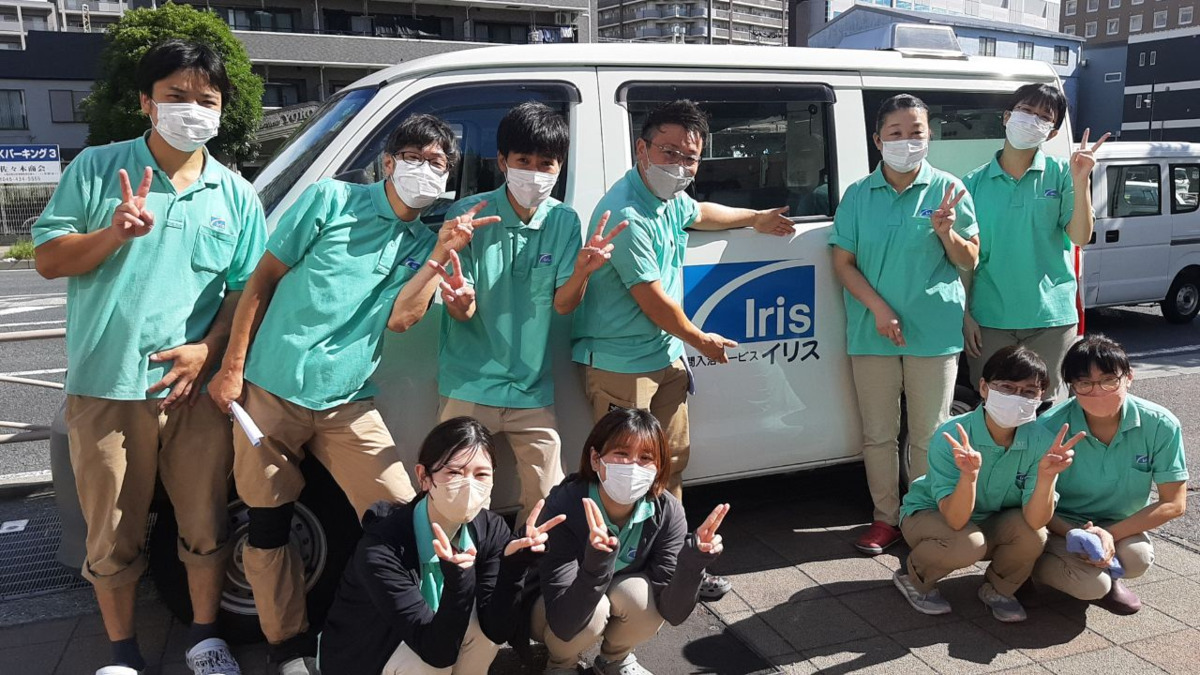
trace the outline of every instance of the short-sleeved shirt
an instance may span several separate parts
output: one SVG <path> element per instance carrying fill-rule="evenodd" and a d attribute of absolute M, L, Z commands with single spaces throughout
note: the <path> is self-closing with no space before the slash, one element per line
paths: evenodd
<path fill-rule="evenodd" d="M 1078 523 L 1109 523 L 1125 520 L 1151 502 L 1151 485 L 1186 481 L 1188 477 L 1181 426 L 1176 417 L 1166 409 L 1147 400 L 1126 393 L 1117 434 L 1107 446 L 1090 434 L 1074 447 L 1075 453 L 1072 465 L 1058 477 L 1057 488 L 1060 496 L 1056 513 L 1066 520 Z M 1085 414 L 1074 397 L 1045 412 L 1039 422 L 1055 434 L 1064 423 L 1069 425 L 1068 437 L 1088 429 Z"/>
<path fill-rule="evenodd" d="M 1045 156 L 1039 149 L 1025 174 L 1018 180 L 1006 173 L 999 164 L 999 153 L 987 164 L 967 174 L 964 181 L 974 200 L 979 218 L 980 254 L 972 285 L 969 307 L 973 318 L 982 326 L 1001 329 L 1028 329 L 1069 325 L 1078 322 L 1076 304 L 1077 284 L 1072 262 L 1071 243 L 1066 231 L 1074 210 L 1074 189 L 1068 160 Z"/>
<path fill-rule="evenodd" d="M 470 245 L 459 253 L 465 279 L 475 287 L 476 313 L 468 321 L 459 321 L 443 312 L 438 382 L 440 395 L 494 407 L 533 408 L 548 406 L 555 402 L 549 343 L 555 290 L 569 279 L 582 244 L 581 223 L 575 211 L 551 197 L 539 206 L 528 223 L 522 223 L 509 202 L 506 185 L 497 189 L 461 200 L 450 209 L 447 217 L 455 217 L 485 199 L 487 204 L 476 217 L 499 216 L 502 221 L 476 230 Z"/>
<path fill-rule="evenodd" d="M 973 448 L 981 454 L 982 462 L 976 484 L 975 506 L 971 516 L 972 522 L 980 522 L 1001 511 L 1024 506 L 1032 496 L 1036 485 L 1038 464 L 1054 440 L 1054 436 L 1034 421 L 1017 427 L 1012 444 L 1007 449 L 995 443 L 987 427 L 984 407 L 980 406 L 971 412 L 951 418 L 936 431 L 930 443 L 928 457 L 928 472 L 913 482 L 902 503 L 901 519 L 923 510 L 937 509 L 940 502 L 954 492 L 961 474 L 954 460 L 952 448 L 943 433 L 958 439 L 957 424 L 961 424 L 966 432 Z"/>
<path fill-rule="evenodd" d="M 351 401 L 372 398 L 377 388 L 369 381 L 380 360 L 382 341 L 394 302 L 402 287 L 428 259 L 438 235 L 418 220 L 402 222 L 389 203 L 383 181 L 364 186 L 326 178 L 308 188 L 282 218 L 267 243 L 267 250 L 290 268 L 278 284 L 250 350 L 244 378 L 287 401 L 315 410 L 324 410 Z"/>
<path fill-rule="evenodd" d="M 954 184 L 956 194 L 963 186 L 955 177 L 924 162 L 912 184 L 900 194 L 885 179 L 882 166 L 848 187 L 835 215 L 830 244 L 855 255 L 858 270 L 898 317 L 907 346 L 900 347 L 877 333 L 873 314 L 848 291 L 844 292 L 847 326 L 847 347 L 849 355 L 903 355 L 927 357 L 951 355 L 963 350 L 962 325 L 966 295 L 957 269 L 948 256 L 930 221 L 934 212 L 940 207 L 948 186 Z M 965 239 L 978 235 L 974 204 L 969 193 L 957 204 L 954 230 Z"/>
<path fill-rule="evenodd" d="M 56 191 L 32 230 L 36 247 L 63 235 L 91 233 L 109 227 L 116 207 L 123 201 L 118 171 L 125 169 L 135 191 L 148 165 L 155 174 L 145 207 L 154 215 L 154 227 L 145 235 L 126 242 L 92 271 L 68 279 L 66 342 L 69 367 L 64 388 L 68 394 L 122 400 L 166 397 L 168 389 L 151 396 L 145 391 L 169 372 L 173 362 L 151 363 L 151 354 L 204 339 L 227 293 L 242 290 L 262 254 L 266 233 L 262 207 L 251 185 L 205 153 L 204 167 L 197 181 L 178 192 L 152 156 L 145 136 L 128 141 L 87 148 L 68 166 Z"/>
<path fill-rule="evenodd" d="M 630 224 L 613 242 L 612 261 L 591 275 L 587 292 L 576 314 L 573 329 L 573 360 L 603 370 L 621 373 L 645 373 L 665 368 L 684 355 L 683 342 L 661 329 L 642 310 L 629 290 L 635 285 L 659 281 L 666 295 L 681 305 L 683 301 L 682 271 L 688 238 L 687 229 L 699 215 L 699 203 L 683 192 L 667 202 L 656 197 L 645 184 L 638 170 L 634 166 L 601 199 L 592 215 L 591 225 L 594 229 L 604 212 L 611 212 L 609 226 L 614 227 L 624 220 Z"/>
<path fill-rule="evenodd" d="M 589 498 L 598 505 L 603 516 L 605 525 L 610 533 L 618 538 L 619 544 L 618 554 L 614 566 L 615 571 L 620 572 L 637 559 L 638 552 L 637 548 L 642 539 L 643 526 L 646 521 L 654 516 L 656 512 L 655 503 L 650 497 L 643 497 L 635 504 L 633 510 L 624 526 L 620 528 L 611 521 L 603 505 L 599 492 L 599 484 L 592 482 L 589 488 Z"/>

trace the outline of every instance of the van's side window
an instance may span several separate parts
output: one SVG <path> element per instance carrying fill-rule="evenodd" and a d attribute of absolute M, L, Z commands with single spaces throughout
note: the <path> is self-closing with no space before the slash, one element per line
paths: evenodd
<path fill-rule="evenodd" d="M 863 92 L 869 162 L 873 168 L 881 158 L 872 141 L 878 108 L 884 100 L 898 94 L 909 93 L 917 96 L 929 106 L 930 136 L 928 160 L 933 166 L 960 177 L 990 161 L 996 152 L 1002 149 L 1005 136 L 1003 114 L 1008 103 L 1009 94 L 953 91 L 932 91 L 868 90 Z"/>
<path fill-rule="evenodd" d="M 1161 214 L 1161 193 L 1160 166 L 1153 164 L 1146 165 L 1108 166 L 1106 177 L 1109 189 L 1109 199 L 1108 216 L 1114 218 L 1149 216 Z"/>
<path fill-rule="evenodd" d="M 422 212 L 422 220 L 429 224 L 440 224 L 450 205 L 459 199 L 499 187 L 504 181 L 496 163 L 497 148 L 496 133 L 500 121 L 511 107 L 530 100 L 541 101 L 570 119 L 571 105 L 581 100 L 577 91 L 571 84 L 552 82 L 498 82 L 453 85 L 432 89 L 409 100 L 389 116 L 336 174 L 338 179 L 367 183 L 382 179 L 381 155 L 388 136 L 409 115 L 419 113 L 433 114 L 443 119 L 454 129 L 460 148 L 461 160 L 449 177 L 445 194 Z M 570 174 L 570 156 L 552 193 L 556 199 L 563 199 Z"/>
<path fill-rule="evenodd" d="M 679 85 L 640 83 L 627 85 L 619 94 L 630 115 L 631 144 L 635 142 L 649 111 L 664 102 L 681 98 L 693 99 L 710 117 L 710 137 L 703 151 L 703 159 L 694 183 L 694 197 L 700 201 L 711 201 L 730 206 L 762 209 L 788 205 L 790 217 L 830 217 L 839 191 L 829 184 L 833 172 L 832 90 L 822 85 L 709 84 Z"/>
<path fill-rule="evenodd" d="M 1173 182 L 1172 191 L 1172 214 L 1189 213 L 1197 210 L 1200 200 L 1200 164 L 1171 164 L 1171 173 Z"/>

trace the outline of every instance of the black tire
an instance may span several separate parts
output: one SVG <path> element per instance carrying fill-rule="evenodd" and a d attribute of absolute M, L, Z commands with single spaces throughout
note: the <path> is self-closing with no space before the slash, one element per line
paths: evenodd
<path fill-rule="evenodd" d="M 1159 303 L 1164 317 L 1171 324 L 1186 324 L 1192 321 L 1200 310 L 1200 271 L 1190 268 L 1180 272 L 1172 283 L 1166 297 Z"/>
<path fill-rule="evenodd" d="M 355 513 L 343 493 L 319 462 L 309 460 L 302 463 L 306 484 L 296 508 L 292 523 L 292 542 L 300 547 L 306 570 L 308 619 L 314 631 L 320 630 L 345 567 L 361 535 L 361 530 Z M 250 587 L 245 578 L 242 555 L 248 533 L 248 513 L 240 498 L 230 502 L 230 535 L 234 549 L 226 580 L 219 619 L 223 636 L 230 644 L 248 644 L 264 641 Z M 149 545 L 150 572 L 162 600 L 180 621 L 190 624 L 192 613 L 185 569 L 178 559 L 176 548 L 178 533 L 173 511 L 165 502 L 159 510 Z"/>
<path fill-rule="evenodd" d="M 911 455 L 908 441 L 909 437 L 907 423 L 906 407 L 902 406 L 901 431 L 899 439 L 900 463 L 900 479 L 902 492 L 906 492 L 909 482 Z M 955 388 L 954 397 L 951 403 L 950 413 L 951 417 L 963 414 L 975 409 L 980 403 L 980 397 L 971 387 L 961 384 L 956 384 Z"/>

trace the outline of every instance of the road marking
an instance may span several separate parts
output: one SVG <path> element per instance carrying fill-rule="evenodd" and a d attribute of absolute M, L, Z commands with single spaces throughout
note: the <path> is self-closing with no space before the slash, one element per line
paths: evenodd
<path fill-rule="evenodd" d="M 1142 352 L 1128 353 L 1127 355 L 1130 360 L 1138 359 L 1151 358 L 1161 356 L 1200 351 L 1200 344 L 1194 345 L 1187 345 L 1176 347 L 1151 350 Z"/>
<path fill-rule="evenodd" d="M 29 326 L 50 325 L 56 325 L 65 323 L 65 318 L 64 320 L 46 321 L 23 322 L 5 323 L 0 323 L 0 328 Z"/>
<path fill-rule="evenodd" d="M 68 369 L 64 368 L 55 368 L 53 369 L 48 369 L 24 371 L 0 373 L 1 376 L 21 377 L 33 375 L 40 375 L 65 373 Z"/>
<path fill-rule="evenodd" d="M 51 470 L 43 470 L 41 471 L 35 471 L 0 475 L 0 485 L 6 485 L 49 482 L 53 479 Z"/>

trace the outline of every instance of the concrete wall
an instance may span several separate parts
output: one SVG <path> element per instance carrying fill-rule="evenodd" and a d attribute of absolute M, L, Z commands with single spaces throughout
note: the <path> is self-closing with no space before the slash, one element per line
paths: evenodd
<path fill-rule="evenodd" d="M 70 157 L 84 147 L 88 126 L 83 123 L 56 123 L 52 121 L 49 91 L 57 90 L 90 91 L 91 82 L 68 80 L 25 80 L 0 78 L 0 89 L 24 91 L 27 124 L 29 128 L 25 130 L 0 130 L 0 144 L 58 144 L 66 156 Z"/>

